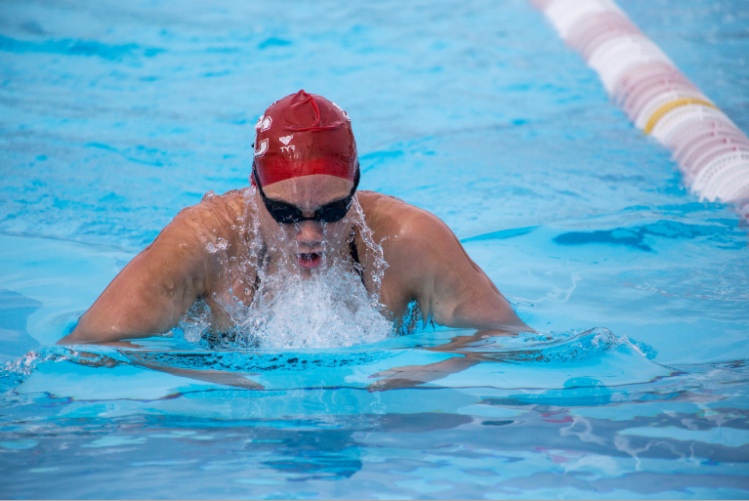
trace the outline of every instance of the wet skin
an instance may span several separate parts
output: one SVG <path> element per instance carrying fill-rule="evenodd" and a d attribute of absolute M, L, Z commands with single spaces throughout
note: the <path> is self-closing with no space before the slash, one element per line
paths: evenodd
<path fill-rule="evenodd" d="M 182 210 L 153 242 L 127 265 L 81 318 L 75 330 L 58 344 L 107 343 L 147 337 L 170 331 L 197 298 L 204 298 L 211 309 L 215 331 L 229 331 L 233 326 L 220 305 L 235 295 L 249 306 L 254 296 L 257 271 L 241 263 L 247 250 L 248 228 L 254 224 L 251 211 L 247 211 L 244 196 L 255 197 L 260 236 L 267 251 L 263 262 L 267 273 L 276 273 L 286 266 L 307 277 L 335 257 L 353 266 L 350 255 L 350 239 L 353 231 L 357 251 L 364 270 L 364 284 L 371 293 L 374 287 L 371 278 L 375 260 L 351 218 L 332 223 L 303 221 L 295 225 L 280 225 L 268 213 L 258 193 L 246 190 L 235 190 L 220 196 L 206 197 L 200 204 Z M 431 316 L 437 324 L 451 327 L 476 329 L 485 335 L 514 333 L 532 330 L 519 319 L 508 302 L 484 273 L 468 256 L 451 230 L 435 216 L 395 198 L 373 192 L 359 191 L 356 196 L 376 242 L 381 242 L 387 267 L 382 280 L 381 299 L 392 321 L 402 318 L 410 301 L 416 300 L 425 319 Z M 264 187 L 266 197 L 292 204 L 303 210 L 305 217 L 312 216 L 319 207 L 347 196 L 354 185 L 348 180 L 328 175 L 315 175 L 284 180 Z M 226 252 L 210 253 L 209 246 L 226 246 Z"/>

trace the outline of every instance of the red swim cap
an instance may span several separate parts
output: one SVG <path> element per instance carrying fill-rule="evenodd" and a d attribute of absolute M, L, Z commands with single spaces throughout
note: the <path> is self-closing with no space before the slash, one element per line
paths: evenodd
<path fill-rule="evenodd" d="M 290 95 L 272 104 L 260 118 L 255 126 L 256 132 L 254 160 L 256 165 L 256 171 L 263 187 L 286 179 L 317 174 L 325 174 L 340 177 L 353 181 L 358 167 L 356 145 L 348 115 L 336 104 L 318 95 L 310 94 L 301 89 L 298 93 Z"/>

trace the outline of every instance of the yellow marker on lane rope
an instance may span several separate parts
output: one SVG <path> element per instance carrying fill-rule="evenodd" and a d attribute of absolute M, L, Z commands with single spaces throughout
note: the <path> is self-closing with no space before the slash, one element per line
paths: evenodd
<path fill-rule="evenodd" d="M 661 119 L 667 114 L 673 110 L 680 107 L 694 104 L 706 106 L 711 108 L 718 109 L 715 105 L 705 100 L 696 98 L 684 98 L 669 102 L 657 109 L 649 119 L 644 129 L 644 134 L 650 134 Z"/>

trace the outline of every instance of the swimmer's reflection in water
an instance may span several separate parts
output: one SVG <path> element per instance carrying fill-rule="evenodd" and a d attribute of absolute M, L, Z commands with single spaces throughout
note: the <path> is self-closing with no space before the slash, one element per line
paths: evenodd
<path fill-rule="evenodd" d="M 153 336 L 170 331 L 198 299 L 204 301 L 211 313 L 209 336 L 213 343 L 223 339 L 218 332 L 236 336 L 238 321 L 252 326 L 251 313 L 259 302 L 282 296 L 288 276 L 302 282 L 324 276 L 328 271 L 339 268 L 355 276 L 381 318 L 399 328 L 410 304 L 416 304 L 423 317 L 443 326 L 476 329 L 479 336 L 502 335 L 532 331 L 517 315 L 485 273 L 472 261 L 450 229 L 438 217 L 393 197 L 369 191 L 357 191 L 360 173 L 355 142 L 348 114 L 324 97 L 300 91 L 273 103 L 256 124 L 255 154 L 249 187 L 206 198 L 199 204 L 181 211 L 148 247 L 135 257 L 119 274 L 84 315 L 73 332 L 61 340 L 59 344 L 112 343 Z"/>

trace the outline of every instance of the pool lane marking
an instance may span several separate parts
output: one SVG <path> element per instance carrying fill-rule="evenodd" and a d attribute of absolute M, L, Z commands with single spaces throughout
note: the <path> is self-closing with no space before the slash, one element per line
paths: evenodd
<path fill-rule="evenodd" d="M 580 53 L 592 69 L 596 70 L 606 89 L 618 106 L 626 111 L 635 126 L 675 152 L 675 159 L 684 176 L 685 182 L 700 199 L 733 203 L 736 211 L 749 220 L 749 163 L 745 160 L 749 152 L 749 138 L 691 82 L 683 74 L 661 49 L 640 30 L 613 0 L 528 0 L 534 7 L 543 12 L 563 40 Z M 706 141 L 712 137 L 734 145 L 731 158 L 715 157 L 717 143 Z M 699 143 L 705 151 L 701 151 L 695 162 L 677 153 Z"/>
<path fill-rule="evenodd" d="M 699 105 L 708 107 L 718 109 L 715 105 L 703 99 L 691 98 L 683 98 L 665 104 L 656 110 L 648 120 L 643 130 L 645 134 L 650 135 L 658 122 L 668 114 L 681 106 L 692 105 Z"/>

